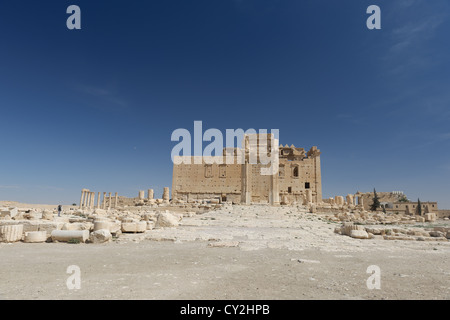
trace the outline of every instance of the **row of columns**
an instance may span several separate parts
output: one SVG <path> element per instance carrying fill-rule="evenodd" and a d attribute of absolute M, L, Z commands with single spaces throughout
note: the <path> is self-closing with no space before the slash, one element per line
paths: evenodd
<path fill-rule="evenodd" d="M 97 200 L 97 204 L 95 207 L 95 192 L 92 192 L 88 189 L 82 189 L 81 192 L 80 205 L 80 209 L 106 209 L 110 210 L 112 206 L 112 194 L 110 191 L 109 194 L 108 208 L 106 208 L 106 192 L 103 192 L 103 199 L 101 202 L 101 192 L 98 192 Z M 115 199 L 113 208 L 116 208 L 118 204 L 118 194 L 116 191 L 115 195 Z"/>
<path fill-rule="evenodd" d="M 152 189 L 148 189 L 147 198 L 149 200 L 153 200 L 154 198 L 154 190 Z M 141 200 L 145 200 L 145 192 L 144 190 L 140 190 L 138 195 L 138 199 Z M 168 194 L 169 194 L 168 188 L 165 188 L 164 187 L 164 192 Z M 167 191 L 165 190 L 167 189 Z M 164 195 L 163 196 L 164 198 Z"/>

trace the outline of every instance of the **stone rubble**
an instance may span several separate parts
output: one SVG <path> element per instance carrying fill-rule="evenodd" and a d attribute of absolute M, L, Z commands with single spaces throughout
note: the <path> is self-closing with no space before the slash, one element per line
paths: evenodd
<path fill-rule="evenodd" d="M 310 203 L 303 205 L 286 205 L 280 206 L 258 205 L 234 205 L 230 202 L 216 203 L 209 201 L 200 201 L 193 203 L 176 203 L 156 205 L 116 208 L 107 210 L 96 208 L 65 211 L 59 217 L 56 211 L 12 208 L 0 208 L 0 242 L 15 242 L 40 243 L 56 241 L 63 242 L 102 243 L 130 239 L 137 242 L 147 239 L 151 240 L 192 241 L 208 241 L 210 247 L 238 247 L 244 250 L 258 247 L 262 242 L 265 246 L 275 248 L 281 245 L 291 249 L 298 246 L 291 241 L 281 244 L 275 235 L 278 229 L 285 231 L 277 237 L 287 240 L 294 240 L 303 236 L 297 230 L 308 230 L 309 234 L 317 236 L 317 248 L 324 241 L 318 235 L 334 233 L 356 239 L 367 239 L 417 241 L 447 241 L 450 237 L 450 228 L 435 226 L 427 228 L 437 221 L 435 213 L 428 213 L 422 216 L 386 214 L 382 212 L 368 212 L 361 208 L 346 209 L 342 207 L 344 197 L 335 197 L 334 202 L 339 204 L 340 208 L 336 209 L 338 205 Z M 244 226 L 256 231 L 255 227 L 270 228 L 273 233 L 254 233 L 238 229 Z M 321 230 L 319 224 L 310 224 L 310 220 L 328 224 L 330 228 Z M 348 195 L 346 201 L 354 201 L 352 195 Z M 255 243 L 256 239 L 268 241 Z M 332 226 L 337 224 L 341 224 L 336 229 Z M 248 240 L 242 242 L 242 236 Z"/>

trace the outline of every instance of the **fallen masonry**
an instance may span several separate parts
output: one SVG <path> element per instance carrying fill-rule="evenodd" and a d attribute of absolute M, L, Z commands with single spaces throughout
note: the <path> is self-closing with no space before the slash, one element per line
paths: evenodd
<path fill-rule="evenodd" d="M 179 206 L 172 209 L 180 212 L 170 212 L 163 207 L 155 207 L 121 208 L 106 210 L 101 209 L 81 210 L 63 212 L 59 217 L 56 211 L 42 210 L 23 210 L 16 208 L 0 209 L 4 213 L 0 220 L 0 242 L 10 243 L 22 241 L 28 243 L 60 242 L 77 243 L 107 243 L 126 233 L 137 234 L 160 228 L 176 228 L 184 216 L 192 216 L 197 214 L 191 206 L 180 208 Z M 203 212 L 204 208 L 197 207 L 197 212 Z"/>
<path fill-rule="evenodd" d="M 320 228 L 329 235 L 335 233 L 357 239 L 401 240 L 406 241 L 447 241 L 450 237 L 450 224 L 443 220 L 427 219 L 421 216 L 393 215 L 380 212 L 368 212 L 361 208 L 355 208 L 348 210 L 339 210 L 330 213 L 327 208 L 328 204 L 284 205 L 276 207 L 267 205 L 235 205 L 228 202 L 211 206 L 209 210 L 185 204 L 128 207 L 111 209 L 69 210 L 58 216 L 57 212 L 33 210 L 22 211 L 19 207 L 3 211 L 14 212 L 14 218 L 8 215 L 0 218 L 0 242 L 10 243 L 15 242 L 37 243 L 52 242 L 81 243 L 92 243 L 96 244 L 133 239 L 137 241 L 145 239 L 157 241 L 169 240 L 174 241 L 209 241 L 208 247 L 248 247 L 248 240 L 260 239 L 274 246 L 281 244 L 275 239 L 280 236 L 266 234 L 265 228 L 289 228 L 282 238 L 295 240 L 299 234 L 296 230 L 311 230 L 311 239 L 317 239 L 317 231 L 313 228 Z M 261 236 L 246 234 L 243 242 L 241 226 L 262 226 Z M 322 228 L 319 224 L 312 228 L 307 226 L 309 220 L 319 221 L 329 229 Z M 224 233 L 220 235 L 207 231 L 221 226 Z M 333 225 L 338 223 L 342 224 L 334 229 Z M 342 199 L 338 198 L 338 202 L 342 204 Z M 290 221 L 296 221 L 294 226 Z"/>
<path fill-rule="evenodd" d="M 373 239 L 396 240 L 428 241 L 448 241 L 450 238 L 450 227 L 434 227 L 433 230 L 427 231 L 425 229 L 418 227 L 411 227 L 407 228 L 397 227 L 365 227 L 361 225 L 357 225 L 351 222 L 345 222 L 339 227 L 335 228 L 335 233 L 358 239 Z"/>

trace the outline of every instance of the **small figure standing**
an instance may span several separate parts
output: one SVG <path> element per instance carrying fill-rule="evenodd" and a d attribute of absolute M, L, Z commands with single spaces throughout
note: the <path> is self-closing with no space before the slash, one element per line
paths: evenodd
<path fill-rule="evenodd" d="M 59 218 L 62 210 L 62 206 L 60 205 L 58 205 L 58 216 Z"/>

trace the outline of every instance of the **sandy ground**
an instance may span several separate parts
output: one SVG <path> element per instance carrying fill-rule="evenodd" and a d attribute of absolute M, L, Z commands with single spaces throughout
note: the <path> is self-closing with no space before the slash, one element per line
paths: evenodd
<path fill-rule="evenodd" d="M 66 244 L 62 243 L 28 244 L 24 243 L 0 244 L 0 299 L 229 299 L 446 299 L 450 299 L 450 242 L 391 241 L 385 240 L 358 240 L 332 233 L 337 224 L 321 220 L 320 216 L 305 213 L 301 208 L 272 208 L 265 206 L 233 206 L 182 220 L 182 225 L 175 229 L 161 229 L 148 231 L 144 234 L 126 235 L 111 243 L 98 245 L 92 244 Z M 79 266 L 81 273 L 81 290 L 69 290 L 65 282 L 71 275 L 65 272 L 70 264 Z M 380 268 L 381 289 L 368 290 L 366 282 L 370 275 L 366 269 L 373 264 Z"/>

